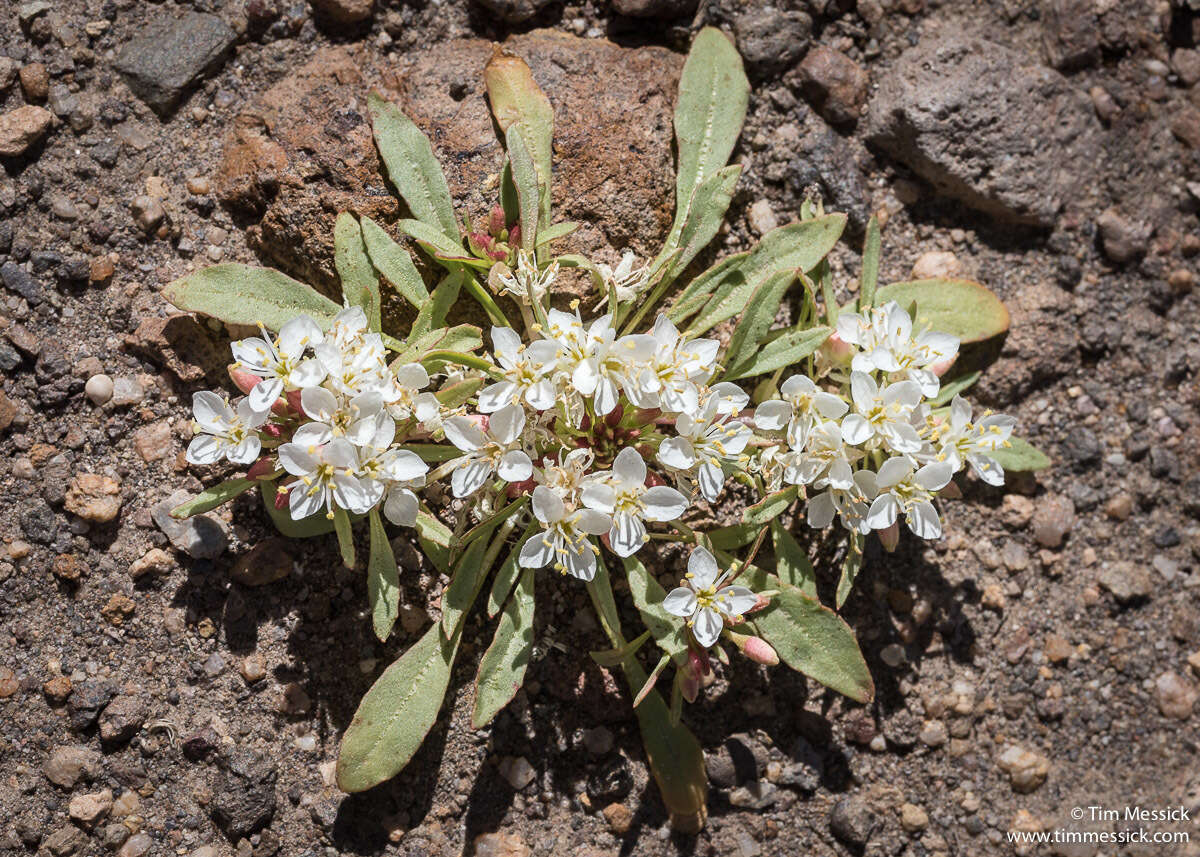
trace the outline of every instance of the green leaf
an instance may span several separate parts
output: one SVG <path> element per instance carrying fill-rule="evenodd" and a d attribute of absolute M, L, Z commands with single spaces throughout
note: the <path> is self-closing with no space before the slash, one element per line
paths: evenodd
<path fill-rule="evenodd" d="M 761 528 L 761 525 L 741 523 L 724 527 L 710 531 L 706 535 L 713 549 L 717 550 L 730 551 L 749 544 L 756 538 Z"/>
<path fill-rule="evenodd" d="M 823 259 L 813 272 L 814 279 L 819 283 L 825 308 L 825 320 L 827 325 L 835 328 L 840 310 L 835 295 L 831 270 L 827 259 Z"/>
<path fill-rule="evenodd" d="M 420 311 L 429 301 L 430 295 L 407 250 L 394 240 L 373 219 L 363 216 L 361 220 L 362 236 L 371 262 L 378 272 L 411 304 Z"/>
<path fill-rule="evenodd" d="M 471 606 L 490 568 L 485 559 L 491 536 L 499 522 L 491 525 L 489 529 L 469 545 L 455 565 L 451 581 L 443 594 L 442 601 L 442 619 L 441 624 L 444 636 L 448 638 L 456 634 L 463 618 Z"/>
<path fill-rule="evenodd" d="M 292 519 L 286 504 L 283 509 L 276 509 L 275 502 L 279 487 L 275 481 L 260 482 L 259 486 L 264 506 L 276 528 L 282 535 L 292 538 L 306 538 L 328 534 L 334 530 L 333 521 L 322 514 L 316 514 L 298 521 Z"/>
<path fill-rule="evenodd" d="M 652 636 L 652 632 L 647 630 L 633 640 L 626 643 L 622 646 L 616 648 L 589 652 L 591 659 L 599 665 L 609 668 L 619 666 L 622 661 L 635 655 L 640 649 Z M 669 656 L 665 655 L 666 660 L 670 660 Z"/>
<path fill-rule="evenodd" d="M 462 245 L 461 240 L 443 234 L 435 228 L 418 220 L 403 219 L 396 222 L 398 228 L 417 242 L 419 246 L 433 258 L 452 270 L 464 265 L 485 270 L 491 267 L 492 262 L 474 258 Z"/>
<path fill-rule="evenodd" d="M 418 339 L 433 329 L 444 327 L 447 313 L 457 300 L 466 273 L 460 268 L 449 272 L 435 287 L 429 300 L 422 305 L 410 331 L 410 341 Z"/>
<path fill-rule="evenodd" d="M 501 132 L 506 135 L 513 124 L 519 123 L 524 126 L 522 133 L 538 175 L 538 185 L 541 195 L 538 223 L 543 228 L 550 224 L 552 161 L 553 110 L 548 98 L 534 80 L 530 68 L 523 59 L 496 47 L 484 70 L 484 80 L 492 113 Z"/>
<path fill-rule="evenodd" d="M 792 485 L 780 491 L 770 494 L 757 503 L 745 509 L 742 518 L 744 523 L 760 527 L 769 523 L 784 513 L 798 497 L 798 486 Z"/>
<path fill-rule="evenodd" d="M 768 341 L 746 362 L 727 371 L 724 376 L 725 380 L 736 380 L 764 374 L 789 366 L 794 365 L 817 350 L 833 332 L 829 327 L 820 326 L 801 330 L 790 330 Z"/>
<path fill-rule="evenodd" d="M 174 508 L 170 512 L 171 518 L 182 519 L 207 512 L 225 503 L 258 484 L 258 480 L 243 478 L 235 478 L 223 482 L 202 491 L 194 497 Z"/>
<path fill-rule="evenodd" d="M 453 536 L 449 528 L 423 508 L 418 514 L 415 526 L 419 537 L 448 550 Z"/>
<path fill-rule="evenodd" d="M 426 462 L 442 462 L 461 456 L 462 452 L 455 447 L 447 444 L 425 443 L 405 442 L 402 448 L 414 452 Z"/>
<path fill-rule="evenodd" d="M 364 791 L 393 777 L 411 760 L 435 722 L 445 696 L 461 636 L 457 632 L 450 641 L 443 639 L 439 625 L 435 624 L 379 677 L 363 698 L 342 740 L 336 770 L 337 783 L 341 790 L 352 793 Z"/>
<path fill-rule="evenodd" d="M 434 329 L 415 340 L 410 340 L 405 350 L 398 355 L 393 362 L 393 366 L 416 362 L 423 362 L 432 354 L 437 351 L 470 352 L 482 346 L 481 330 L 477 327 L 465 324 L 452 327 L 442 327 Z"/>
<path fill-rule="evenodd" d="M 208 315 L 230 324 L 253 325 L 261 323 L 270 330 L 278 331 L 283 324 L 300 314 L 308 314 L 320 327 L 325 327 L 340 310 L 340 306 L 310 287 L 272 269 L 258 268 L 237 263 L 227 263 L 206 268 L 173 281 L 164 288 L 163 296 L 180 310 Z"/>
<path fill-rule="evenodd" d="M 531 522 L 513 547 L 509 555 L 499 568 L 493 580 L 488 599 L 487 610 L 489 618 L 493 617 L 500 611 L 522 570 L 519 564 L 519 553 L 525 542 L 529 538 L 540 529 L 535 522 Z"/>
<path fill-rule="evenodd" d="M 415 218 L 446 236 L 454 237 L 460 234 L 447 181 L 434 155 L 428 137 L 393 104 L 375 93 L 368 95 L 368 107 L 371 114 L 375 140 L 390 181 L 402 197 Z"/>
<path fill-rule="evenodd" d="M 915 303 L 914 329 L 927 329 L 950 334 L 967 343 L 986 340 L 1006 332 L 1010 323 L 1009 313 L 998 297 L 983 285 L 967 280 L 937 278 L 907 282 L 895 283 L 881 288 L 876 292 L 875 305 L 881 305 L 889 301 L 894 301 L 907 310 Z"/>
<path fill-rule="evenodd" d="M 683 622 L 665 611 L 661 605 L 667 594 L 636 557 L 630 556 L 623 559 L 632 598 L 645 625 L 653 635 L 658 646 L 680 665 L 686 661 L 688 645 Z"/>
<path fill-rule="evenodd" d="M 525 569 L 520 576 L 520 582 L 501 617 L 491 644 L 481 660 L 476 680 L 476 694 L 472 725 L 476 730 L 489 723 L 513 698 L 522 685 L 534 644 L 535 575 L 533 569 Z"/>
<path fill-rule="evenodd" d="M 691 335 L 700 335 L 719 323 L 742 311 L 756 288 L 766 279 L 777 272 L 790 269 L 808 272 L 817 266 L 834 246 L 844 229 L 846 218 L 844 214 L 832 214 L 826 216 L 780 227 L 767 233 L 760 242 L 739 264 L 729 269 L 713 286 L 711 296 L 689 328 Z"/>
<path fill-rule="evenodd" d="M 668 318 L 678 325 L 699 311 L 710 298 L 713 290 L 728 277 L 745 277 L 740 271 L 750 256 L 749 251 L 726 257 L 696 277 L 680 293 L 667 311 Z"/>
<path fill-rule="evenodd" d="M 349 514 L 346 510 L 335 506 L 334 511 L 333 525 L 338 541 L 343 564 L 348 568 L 353 568 L 356 562 L 355 547 Z"/>
<path fill-rule="evenodd" d="M 779 312 L 784 294 L 797 277 L 795 271 L 785 270 L 769 276 L 754 289 L 734 329 L 723 361 L 728 367 L 731 375 L 739 372 L 743 364 L 749 364 L 759 352 L 761 344 Z"/>
<path fill-rule="evenodd" d="M 881 248 L 881 237 L 879 224 L 876 216 L 872 215 L 867 223 L 862 262 L 862 272 L 860 280 L 859 296 L 859 304 L 860 310 L 872 306 L 875 300 L 880 262 Z"/>
<path fill-rule="evenodd" d="M 398 617 L 399 597 L 399 584 L 397 564 L 377 507 L 369 512 L 370 542 L 370 552 L 367 571 L 368 598 L 372 611 L 373 628 L 378 639 L 382 642 L 388 638 Z"/>
<path fill-rule="evenodd" d="M 380 331 L 380 298 L 378 276 L 367 253 L 364 243 L 362 230 L 357 219 L 351 214 L 343 212 L 336 218 L 334 230 L 335 253 L 334 260 L 341 284 L 343 295 L 349 305 L 361 307 L 365 311 L 370 329 L 376 332 Z"/>
<path fill-rule="evenodd" d="M 781 660 L 794 669 L 830 688 L 859 702 L 868 703 L 874 696 L 873 681 L 852 630 L 838 615 L 814 598 L 760 569 L 752 568 L 747 571 L 749 586 L 755 591 L 778 590 L 769 607 L 753 615 L 752 623 L 763 638 L 774 647 Z"/>
<path fill-rule="evenodd" d="M 541 193 L 539 185 L 539 175 L 524 137 L 525 129 L 521 123 L 515 123 L 508 128 L 506 135 L 506 148 L 509 155 L 511 172 L 517 193 L 521 232 L 521 246 L 526 249 L 534 249 L 537 245 L 537 239 Z"/>
<path fill-rule="evenodd" d="M 1028 471 L 1045 469 L 1050 466 L 1051 460 L 1043 453 L 1024 440 L 1015 436 L 1010 438 L 1007 447 L 986 454 L 994 459 L 1007 471 Z"/>
<path fill-rule="evenodd" d="M 677 236 L 671 236 L 651 265 L 652 270 L 662 265 L 666 268 L 656 292 L 660 293 L 680 273 L 684 271 L 691 262 L 709 243 L 720 229 L 731 201 L 734 189 L 742 170 L 742 165 L 730 165 L 719 170 L 698 185 L 687 208 L 687 215 Z"/>
<path fill-rule="evenodd" d="M 941 384 L 938 394 L 928 403 L 934 407 L 940 406 L 949 402 L 957 395 L 964 392 L 976 383 L 981 376 L 981 371 L 974 371 Z"/>
<path fill-rule="evenodd" d="M 674 247 L 687 222 L 693 217 L 693 205 L 703 200 L 696 193 L 699 187 L 726 165 L 741 131 L 748 103 L 750 89 L 739 54 L 729 38 L 715 28 L 706 27 L 697 34 L 682 71 L 674 119 L 674 126 L 678 155 L 676 194 L 676 215 L 668 245 Z"/>
<path fill-rule="evenodd" d="M 865 540 L 863 535 L 857 532 L 852 532 L 849 539 L 846 556 L 843 562 L 835 597 L 835 603 L 838 610 L 840 610 L 848 598 L 858 574 L 861 570 L 864 558 L 863 549 Z"/>
<path fill-rule="evenodd" d="M 454 408 L 467 402 L 480 388 L 483 384 L 483 378 L 473 377 L 450 383 L 436 392 L 435 396 L 441 404 L 449 408 Z M 455 448 L 451 447 L 453 454 L 448 457 L 453 457 L 459 453 Z"/>
<path fill-rule="evenodd" d="M 536 246 L 541 247 L 567 236 L 576 231 L 581 225 L 577 222 L 567 221 L 550 225 L 538 232 Z"/>
<path fill-rule="evenodd" d="M 813 598 L 818 598 L 815 572 L 807 554 L 780 522 L 776 520 L 770 524 L 777 563 L 776 572 L 778 577 L 786 583 L 797 588 L 805 594 Z"/>

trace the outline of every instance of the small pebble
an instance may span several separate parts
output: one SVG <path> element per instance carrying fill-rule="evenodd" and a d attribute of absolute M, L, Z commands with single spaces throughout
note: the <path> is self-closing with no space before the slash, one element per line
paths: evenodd
<path fill-rule="evenodd" d="M 112 399 L 114 391 L 114 380 L 106 374 L 97 374 L 88 379 L 85 386 L 85 393 L 90 401 L 96 405 L 104 405 Z"/>

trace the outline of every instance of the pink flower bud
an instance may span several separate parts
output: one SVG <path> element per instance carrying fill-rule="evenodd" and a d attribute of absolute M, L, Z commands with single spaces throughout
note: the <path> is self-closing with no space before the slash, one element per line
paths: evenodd
<path fill-rule="evenodd" d="M 843 341 L 836 331 L 821 346 L 820 351 L 823 357 L 831 363 L 836 364 L 848 364 L 852 358 L 855 351 L 854 346 Z"/>
<path fill-rule="evenodd" d="M 748 614 L 760 611 L 770 606 L 770 598 L 759 593 L 756 593 L 756 604 L 745 612 Z"/>
<path fill-rule="evenodd" d="M 294 390 L 285 392 L 285 396 L 288 408 L 297 413 L 305 413 L 301 404 L 302 394 L 302 390 Z M 314 415 L 305 414 L 311 418 Z"/>
<path fill-rule="evenodd" d="M 522 235 L 520 223 L 513 225 L 509 231 L 508 244 L 512 247 L 521 247 L 521 235 Z"/>
<path fill-rule="evenodd" d="M 273 423 L 267 423 L 260 427 L 259 431 L 263 434 L 273 439 L 280 439 L 283 434 L 283 428 L 279 424 Z"/>
<path fill-rule="evenodd" d="M 280 511 L 288 510 L 289 504 L 289 497 L 288 492 L 294 483 L 284 486 L 280 486 L 277 490 L 274 501 L 276 509 Z"/>
<path fill-rule="evenodd" d="M 228 371 L 230 376 L 235 385 L 244 394 L 249 394 L 254 387 L 262 380 L 257 376 L 243 370 L 239 369 L 234 366 L 229 366 Z"/>
<path fill-rule="evenodd" d="M 492 236 L 499 237 L 506 228 L 507 224 L 505 214 L 501 206 L 497 205 L 492 208 L 489 217 L 488 226 L 488 230 Z"/>
<path fill-rule="evenodd" d="M 929 368 L 936 376 L 941 377 L 953 366 L 957 359 L 957 354 L 947 360 L 934 364 Z"/>
<path fill-rule="evenodd" d="M 700 683 L 698 679 L 685 673 L 680 673 L 677 679 L 680 687 L 682 696 L 689 703 L 694 703 L 698 696 L 700 687 Z"/>
<path fill-rule="evenodd" d="M 757 663 L 770 666 L 779 665 L 779 658 L 773 647 L 759 637 L 747 636 L 743 644 L 739 647 L 745 656 Z"/>
<path fill-rule="evenodd" d="M 938 493 L 942 498 L 958 500 L 962 498 L 962 491 L 958 483 L 952 480 Z"/>
<path fill-rule="evenodd" d="M 707 653 L 702 654 L 697 652 L 695 649 L 689 648 L 688 655 L 689 667 L 693 675 L 698 679 L 711 672 L 711 663 Z"/>
<path fill-rule="evenodd" d="M 899 520 L 888 527 L 877 531 L 881 544 L 885 550 L 890 553 L 896 549 L 899 539 Z"/>
<path fill-rule="evenodd" d="M 521 496 L 527 494 L 531 494 L 536 486 L 535 480 L 530 479 L 525 481 L 510 483 L 506 486 L 506 494 L 509 499 L 516 499 Z"/>
<path fill-rule="evenodd" d="M 248 469 L 246 478 L 251 479 L 257 479 L 274 471 L 274 461 L 269 457 L 263 457 L 259 459 Z"/>

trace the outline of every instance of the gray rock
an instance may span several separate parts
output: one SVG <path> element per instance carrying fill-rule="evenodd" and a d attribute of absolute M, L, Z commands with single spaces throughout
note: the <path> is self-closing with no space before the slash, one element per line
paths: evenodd
<path fill-rule="evenodd" d="M 612 0 L 612 8 L 617 14 L 632 17 L 653 17 L 664 18 L 690 14 L 696 10 L 697 0 Z"/>
<path fill-rule="evenodd" d="M 72 729 L 83 732 L 95 723 L 103 709 L 115 695 L 115 688 L 107 682 L 93 679 L 89 679 L 75 685 L 67 706 L 69 711 Z"/>
<path fill-rule="evenodd" d="M 1044 47 L 1050 64 L 1056 68 L 1063 71 L 1083 68 L 1094 64 L 1100 59 L 1101 37 L 1100 28 L 1094 12 L 1095 0 L 1048 0 L 1044 5 L 1041 18 Z"/>
<path fill-rule="evenodd" d="M 874 813 L 862 799 L 855 797 L 848 797 L 840 800 L 834 805 L 830 815 L 830 828 L 834 835 L 846 845 L 860 849 L 865 846 L 875 828 L 877 820 Z"/>
<path fill-rule="evenodd" d="M 40 304 L 44 298 L 42 285 L 19 264 L 9 261 L 0 266 L 0 276 L 6 288 L 24 298 L 29 304 L 34 305 Z"/>
<path fill-rule="evenodd" d="M 77 853 L 87 844 L 88 838 L 80 829 L 72 825 L 67 825 L 56 830 L 46 837 L 38 853 L 50 855 L 54 857 L 66 857 Z"/>
<path fill-rule="evenodd" d="M 191 495 L 186 491 L 180 490 L 156 504 L 151 510 L 152 519 L 168 538 L 174 547 L 194 558 L 210 559 L 221 555 L 228 547 L 228 536 L 224 527 L 216 518 L 209 515 L 199 515 L 183 520 L 178 520 L 170 516 L 170 510 L 189 499 Z"/>
<path fill-rule="evenodd" d="M 791 786 L 807 792 L 816 791 L 824 775 L 825 766 L 823 756 L 805 739 L 800 737 L 792 748 L 791 761 L 784 766 L 777 780 L 778 784 Z"/>
<path fill-rule="evenodd" d="M 867 156 L 858 141 L 851 141 L 838 134 L 816 113 L 808 112 L 799 128 L 800 137 L 795 146 L 793 158 L 787 164 L 785 177 L 790 189 L 802 200 L 808 189 L 815 188 L 821 195 L 827 210 L 843 212 L 847 214 L 851 230 L 858 233 L 864 229 L 871 213 L 866 181 L 858 165 L 859 155 Z"/>
<path fill-rule="evenodd" d="M 1121 215 L 1115 209 L 1107 209 L 1097 220 L 1097 226 L 1100 232 L 1102 248 L 1109 259 L 1118 264 L 1124 264 L 1133 261 L 1146 253 L 1151 230 L 1145 225 L 1132 222 Z"/>
<path fill-rule="evenodd" d="M 215 823 L 233 840 L 252 834 L 269 824 L 275 812 L 277 800 L 275 789 L 278 773 L 273 764 L 268 760 L 245 751 L 236 751 L 219 773 L 214 784 L 211 811 Z"/>
<path fill-rule="evenodd" d="M 1107 566 L 1101 570 L 1098 579 L 1100 585 L 1111 592 L 1119 603 L 1128 604 L 1141 600 L 1149 596 L 1153 588 L 1153 582 L 1149 573 L 1141 563 L 1118 562 Z"/>
<path fill-rule="evenodd" d="M 751 70 L 764 75 L 777 72 L 789 67 L 802 57 L 810 44 L 812 32 L 812 19 L 808 14 L 798 11 L 787 12 L 772 6 L 764 6 L 760 8 L 751 8 L 735 18 L 734 29 L 738 50 Z"/>
<path fill-rule="evenodd" d="M 127 694 L 116 697 L 105 708 L 99 719 L 100 738 L 107 746 L 124 744 L 140 731 L 148 713 L 146 704 L 141 697 Z"/>
<path fill-rule="evenodd" d="M 551 0 L 475 0 L 482 6 L 498 18 L 508 23 L 522 23 L 537 15 Z"/>
<path fill-rule="evenodd" d="M 1075 508 L 1070 498 L 1063 495 L 1047 495 L 1039 499 L 1031 524 L 1035 540 L 1044 548 L 1058 548 L 1075 523 Z"/>
<path fill-rule="evenodd" d="M 169 114 L 187 90 L 205 76 L 219 69 L 235 42 L 236 34 L 219 17 L 209 14 L 189 12 L 177 17 L 160 17 L 139 36 L 124 46 L 114 63 L 134 93 L 161 116 Z"/>
<path fill-rule="evenodd" d="M 904 53 L 890 73 L 880 76 L 880 84 L 869 109 L 868 142 L 912 169 L 941 192 L 999 220 L 1050 227 L 1065 201 L 1073 196 L 1078 184 L 1098 163 L 1098 127 L 1089 99 L 1054 70 L 1030 64 L 1020 55 L 996 43 L 935 34 Z"/>
<path fill-rule="evenodd" d="M 756 780 L 761 776 L 766 763 L 766 755 L 759 744 L 746 734 L 732 735 L 717 749 L 706 754 L 706 768 L 710 781 L 722 788 L 730 788 Z"/>

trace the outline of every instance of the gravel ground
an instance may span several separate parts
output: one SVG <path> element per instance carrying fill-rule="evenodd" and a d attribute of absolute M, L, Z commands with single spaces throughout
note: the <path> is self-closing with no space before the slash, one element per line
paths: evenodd
<path fill-rule="evenodd" d="M 1008 830 L 1121 830 L 1131 823 L 1072 817 L 1073 807 L 1200 807 L 1195 704 L 1200 663 L 1200 500 L 1196 267 L 1200 189 L 1200 16 L 1183 2 L 1066 0 L 783 0 L 776 6 L 732 0 L 484 1 L 196 0 L 191 3 L 68 0 L 3 4 L 0 30 L 0 487 L 0 853 L 57 855 L 565 854 L 598 855 L 1200 854 L 1200 845 L 1012 846 Z M 332 540 L 276 541 L 259 506 L 246 498 L 189 526 L 162 517 L 170 496 L 222 477 L 184 465 L 191 392 L 223 381 L 224 331 L 174 314 L 158 293 L 169 280 L 212 261 L 268 261 L 323 283 L 328 226 L 339 207 L 399 216 L 377 173 L 360 102 L 369 84 L 390 90 L 431 134 L 467 207 L 496 151 L 471 146 L 482 101 L 474 57 L 491 41 L 517 36 L 559 111 L 561 175 L 602 177 L 561 202 L 598 255 L 653 248 L 669 218 L 671 93 L 690 34 L 709 23 L 735 36 L 753 81 L 749 119 L 735 158 L 746 164 L 721 251 L 793 218 L 813 188 L 852 224 L 833 261 L 842 283 L 858 273 L 860 230 L 872 210 L 885 215 L 883 280 L 956 273 L 989 284 L 1009 305 L 1014 325 L 973 397 L 1021 418 L 1022 432 L 1054 458 L 1052 468 L 997 489 L 968 481 L 964 500 L 945 503 L 946 535 L 883 555 L 875 544 L 844 615 L 858 632 L 879 692 L 871 706 L 856 706 L 783 669 L 741 668 L 718 676 L 686 718 L 705 746 L 712 786 L 709 826 L 696 838 L 672 834 L 647 770 L 624 688 L 582 654 L 603 645 L 580 588 L 543 580 L 538 648 L 523 691 L 487 730 L 471 731 L 472 678 L 492 625 L 472 615 L 443 717 L 413 762 L 393 782 L 348 798 L 331 785 L 338 741 L 366 687 L 434 618 L 443 579 L 398 535 L 404 586 L 400 631 L 386 646 L 372 638 L 362 574 L 341 568 Z M 1135 824 L 1150 833 L 1200 831 L 1190 820 Z"/>

